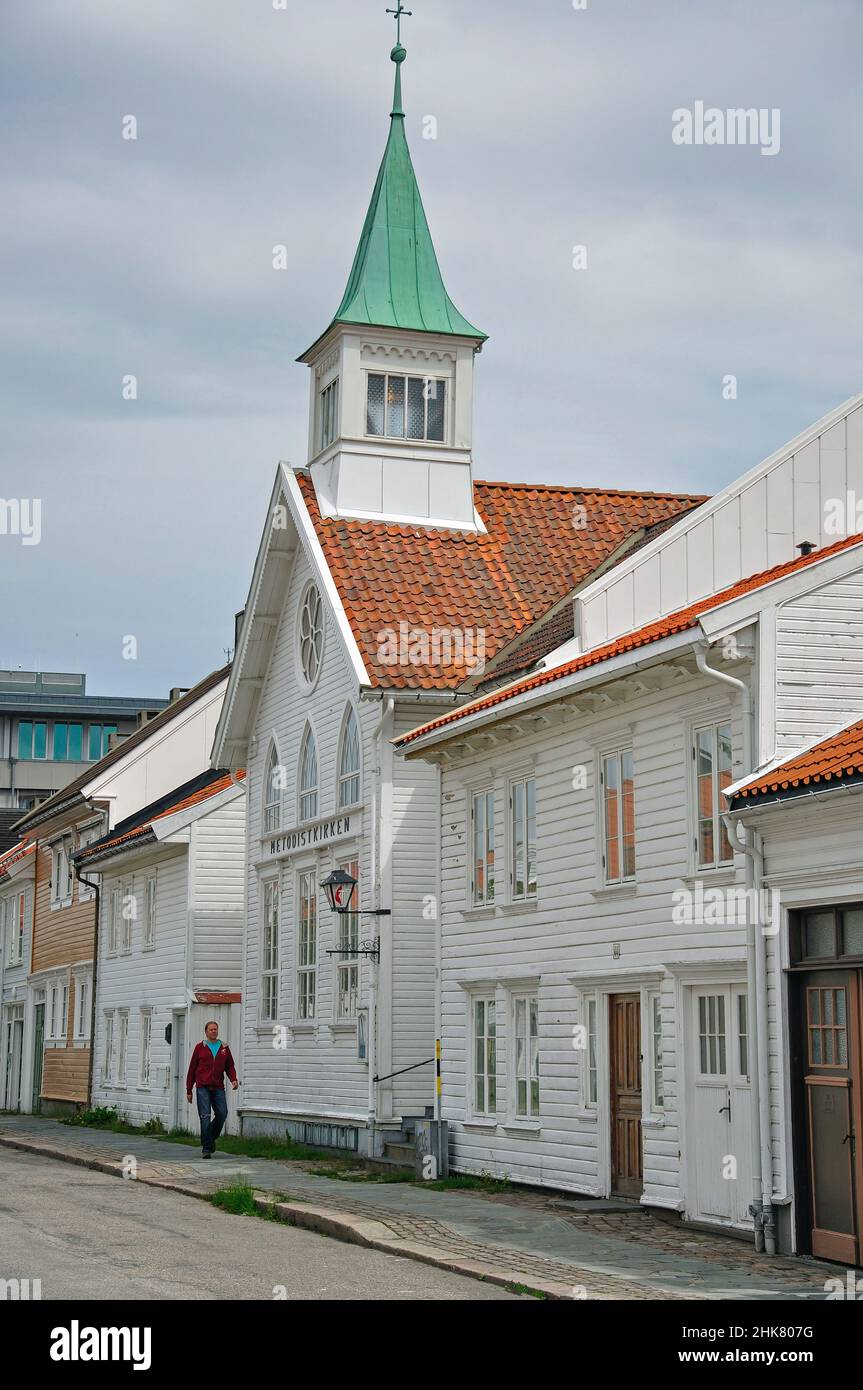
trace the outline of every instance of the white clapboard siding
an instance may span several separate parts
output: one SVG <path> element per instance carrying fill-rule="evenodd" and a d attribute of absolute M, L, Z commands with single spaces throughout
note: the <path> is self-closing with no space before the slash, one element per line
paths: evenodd
<path fill-rule="evenodd" d="M 193 929 L 191 974 L 194 990 L 240 991 L 242 980 L 242 951 L 245 875 L 245 797 L 241 795 L 193 822 L 190 852 L 191 864 Z"/>
<path fill-rule="evenodd" d="M 778 607 L 776 621 L 776 749 L 780 753 L 813 743 L 863 713 L 863 571 L 835 581 Z"/>
<path fill-rule="evenodd" d="M 169 1127 L 171 1094 L 171 1045 L 165 1041 L 164 1029 L 173 1019 L 173 1011 L 187 1008 L 188 863 L 185 848 L 162 847 L 147 862 L 121 874 L 106 872 L 102 882 L 99 929 L 100 933 L 96 999 L 96 1041 L 93 1080 L 93 1105 L 115 1105 L 121 1114 L 138 1124 L 156 1115 Z M 125 1087 L 103 1081 L 105 1050 L 105 1011 L 128 1010 L 129 1022 Z M 119 887 L 124 895 L 133 894 L 138 902 L 137 918 L 132 923 L 130 952 L 108 955 L 108 927 L 113 889 Z M 151 1084 L 147 1091 L 139 1087 L 140 1021 L 142 1008 L 152 1009 L 151 1057 Z M 154 949 L 144 949 L 143 940 L 147 878 L 156 874 L 157 911 Z"/>
<path fill-rule="evenodd" d="M 368 1110 L 368 1067 L 356 1057 L 356 1024 L 341 1024 L 336 1016 L 337 959 L 325 953 L 336 946 L 337 926 L 321 892 L 318 896 L 317 1004 L 315 1021 L 307 1025 L 296 1018 L 296 884 L 299 871 L 311 868 L 319 882 L 336 864 L 359 854 L 362 904 L 373 905 L 371 835 L 377 753 L 372 734 L 381 717 L 380 704 L 359 703 L 356 679 L 345 654 L 333 615 L 325 601 L 326 621 L 322 670 L 311 695 L 300 686 L 297 671 L 297 632 L 299 607 L 312 570 L 300 549 L 291 576 L 270 663 L 259 700 L 254 723 L 254 754 L 250 760 L 244 999 L 244 1073 L 243 1106 L 245 1113 L 364 1119 Z M 288 1030 L 280 1035 L 260 1020 L 261 935 L 259 894 L 264 781 L 271 740 L 275 735 L 280 761 L 287 771 L 284 819 L 286 829 L 298 825 L 298 757 L 307 720 L 313 728 L 317 744 L 320 816 L 336 814 L 338 746 L 343 719 L 349 700 L 358 712 L 363 743 L 362 812 L 356 816 L 358 836 L 329 849 L 302 853 L 265 868 L 265 874 L 277 873 L 281 888 L 279 1029 Z M 367 999 L 369 965 L 363 960 L 360 967 L 360 1000 Z"/>
<path fill-rule="evenodd" d="M 600 1085 L 600 1107 L 592 1113 L 583 1104 L 581 1055 L 573 1046 L 573 1027 L 583 1021 L 575 975 L 669 970 L 662 982 L 664 1110 L 644 1130 L 645 1200 L 673 1208 L 686 1207 L 686 1173 L 678 1155 L 683 1143 L 680 1102 L 683 1043 L 678 1008 L 681 985 L 673 970 L 714 960 L 731 960 L 729 978 L 737 978 L 745 944 L 745 927 L 677 925 L 672 920 L 672 893 L 693 873 L 691 727 L 729 717 L 730 698 L 712 682 L 693 677 L 680 686 L 620 704 L 609 714 L 580 713 L 550 730 L 459 762 L 443 771 L 442 838 L 442 977 L 444 1113 L 452 1122 L 454 1167 L 587 1193 L 601 1191 L 607 1105 Z M 500 1005 L 509 990 L 536 981 L 540 1023 L 541 1116 L 539 1125 L 525 1130 L 513 1123 L 513 1078 L 508 1009 L 498 1010 L 498 1124 L 471 1121 L 470 998 L 490 981 Z M 635 756 L 637 877 L 635 891 L 602 891 L 598 836 L 597 753 L 631 745 Z M 509 777 L 533 772 L 537 780 L 538 901 L 533 906 L 506 905 L 506 796 Z M 492 776 L 496 792 L 496 856 L 499 899 L 496 910 L 468 910 L 468 797 L 473 786 L 485 786 Z M 741 771 L 741 726 L 736 711 L 732 718 L 736 774 Z M 736 868 L 737 881 L 743 883 L 743 861 Z"/>
<path fill-rule="evenodd" d="M 863 407 L 859 396 L 764 461 L 693 514 L 589 586 L 576 601 L 576 628 L 585 651 L 763 570 L 795 558 L 795 546 L 804 541 L 826 546 L 844 533 L 835 529 L 832 518 L 838 501 L 847 513 L 845 531 L 848 535 L 858 530 L 853 504 L 863 502 Z"/>

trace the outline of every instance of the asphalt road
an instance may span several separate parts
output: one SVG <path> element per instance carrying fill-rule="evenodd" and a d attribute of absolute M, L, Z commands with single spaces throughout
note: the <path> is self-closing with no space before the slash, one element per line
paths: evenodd
<path fill-rule="evenodd" d="M 135 1300 L 188 1300 L 211 1296 L 219 1299 L 272 1300 L 279 1294 L 289 1300 L 408 1300 L 524 1301 L 502 1289 L 416 1263 L 276 1223 L 224 1213 L 201 1201 L 52 1160 L 1 1148 L 0 1153 L 0 1278 L 41 1279 L 42 1300 L 114 1299 Z"/>

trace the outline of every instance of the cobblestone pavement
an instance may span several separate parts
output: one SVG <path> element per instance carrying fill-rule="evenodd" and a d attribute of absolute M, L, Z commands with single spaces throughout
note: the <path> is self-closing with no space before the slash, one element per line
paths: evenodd
<path fill-rule="evenodd" d="M 826 1280 L 846 1271 L 823 1263 L 759 1256 L 748 1243 L 732 1237 L 698 1231 L 644 1209 L 609 1210 L 600 1205 L 520 1189 L 503 1195 L 466 1191 L 430 1191 L 418 1185 L 343 1181 L 311 1172 L 307 1163 L 245 1158 L 221 1153 L 205 1164 L 191 1147 L 157 1139 L 75 1128 L 37 1117 L 4 1115 L 0 1117 L 0 1137 L 36 1142 L 68 1160 L 89 1163 L 96 1159 L 116 1166 L 132 1156 L 139 1180 L 184 1188 L 204 1196 L 240 1176 L 259 1190 L 338 1215 L 382 1223 L 395 1241 L 405 1241 L 494 1270 L 571 1288 L 573 1297 L 640 1299 L 824 1299 Z"/>

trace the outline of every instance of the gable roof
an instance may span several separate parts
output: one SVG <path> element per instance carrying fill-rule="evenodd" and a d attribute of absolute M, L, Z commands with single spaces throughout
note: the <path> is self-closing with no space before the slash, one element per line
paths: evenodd
<path fill-rule="evenodd" d="M 762 571 L 680 610 L 562 664 L 507 686 L 413 730 L 393 741 L 398 746 L 403 747 L 446 727 L 484 711 L 616 657 L 694 628 L 700 616 L 731 601 L 819 563 L 841 552 L 863 544 L 863 532 L 843 539 L 831 546 Z"/>
<path fill-rule="evenodd" d="M 221 769 L 208 769 L 144 808 L 137 811 L 99 840 L 77 851 L 73 857 L 79 865 L 99 859 L 110 852 L 117 852 L 131 843 L 155 839 L 154 822 L 192 807 L 201 806 L 236 784 L 231 774 Z M 242 769 L 237 775 L 242 778 L 246 775 Z"/>
<path fill-rule="evenodd" d="M 17 820 L 15 828 L 18 833 L 29 830 L 82 799 L 82 791 L 94 778 L 121 760 L 129 752 L 147 741 L 214 688 L 230 674 L 231 668 L 230 663 L 209 675 L 164 709 L 160 713 L 117 744 L 100 760 L 90 765 L 62 789 Z"/>
<path fill-rule="evenodd" d="M 790 793 L 791 797 L 804 795 L 812 788 L 828 790 L 863 777 L 863 719 L 858 719 L 807 749 L 794 753 L 770 770 L 730 789 L 726 794 L 732 810 L 741 810 L 750 805 L 783 799 L 782 793 Z"/>
<path fill-rule="evenodd" d="M 520 632 L 526 630 L 631 540 L 640 539 L 645 529 L 687 513 L 706 499 L 698 496 L 502 482 L 474 482 L 474 502 L 486 528 L 486 534 L 348 518 L 322 517 L 309 473 L 300 470 L 295 478 L 373 686 L 399 689 L 456 690 L 475 673 L 468 641 L 482 633 L 485 660 L 490 660 Z M 384 634 L 405 632 L 405 644 L 413 628 L 431 636 L 435 629 L 465 636 L 466 661 L 401 661 L 390 664 L 382 650 Z M 588 526 L 578 527 L 576 508 L 584 508 Z"/>
<path fill-rule="evenodd" d="M 0 880 L 9 876 L 11 871 L 37 849 L 34 841 L 25 844 L 17 843 L 0 855 Z"/>

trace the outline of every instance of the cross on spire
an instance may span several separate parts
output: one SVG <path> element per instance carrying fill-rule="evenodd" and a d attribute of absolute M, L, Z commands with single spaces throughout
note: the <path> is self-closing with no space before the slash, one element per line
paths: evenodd
<path fill-rule="evenodd" d="M 397 10 L 387 9 L 387 14 L 391 15 L 395 18 L 397 25 L 397 45 L 401 45 L 400 28 L 402 14 L 412 17 L 412 11 L 406 10 L 401 0 L 398 0 Z"/>

